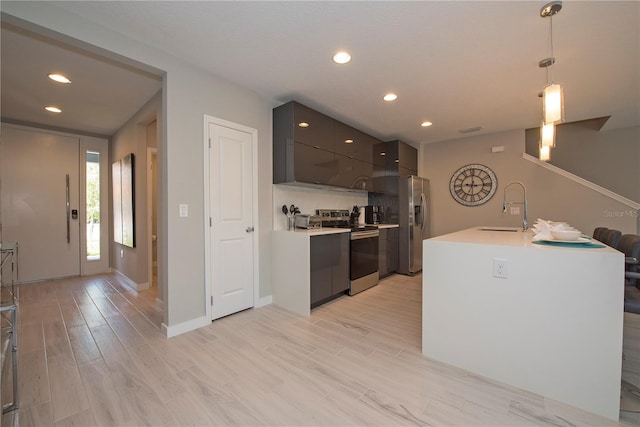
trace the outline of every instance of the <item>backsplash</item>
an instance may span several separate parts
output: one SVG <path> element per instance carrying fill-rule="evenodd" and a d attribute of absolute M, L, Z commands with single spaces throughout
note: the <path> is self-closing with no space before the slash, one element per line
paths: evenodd
<path fill-rule="evenodd" d="M 282 210 L 282 206 L 285 205 L 289 208 L 293 204 L 300 209 L 300 213 L 315 215 L 316 209 L 346 209 L 350 211 L 354 205 L 363 206 L 368 204 L 368 196 L 366 192 L 353 192 L 337 191 L 300 187 L 296 187 L 288 185 L 274 184 L 273 189 L 274 225 L 273 226 L 274 230 L 281 230 L 287 228 L 287 219 Z"/>

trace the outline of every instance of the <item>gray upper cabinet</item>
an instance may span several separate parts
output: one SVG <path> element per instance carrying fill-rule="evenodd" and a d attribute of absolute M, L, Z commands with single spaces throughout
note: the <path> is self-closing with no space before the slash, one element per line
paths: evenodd
<path fill-rule="evenodd" d="M 409 175 L 417 175 L 417 150 L 413 147 L 399 140 L 385 142 L 386 150 L 386 157 L 385 155 L 386 168 L 389 173 L 400 176 Z"/>
<path fill-rule="evenodd" d="M 372 163 L 372 142 L 373 138 L 356 129 L 337 121 L 335 123 L 334 149 L 335 153 L 348 157 L 354 158 L 364 162 Z"/>
<path fill-rule="evenodd" d="M 294 108 L 293 111 L 294 138 L 295 142 L 330 152 L 334 152 L 334 125 L 335 121 L 329 117 L 298 103 L 293 103 Z"/>
<path fill-rule="evenodd" d="M 273 110 L 273 183 L 299 182 L 319 184 L 329 184 L 334 180 L 337 173 L 337 164 L 334 157 L 333 148 L 333 128 L 334 120 L 296 102 L 289 102 Z"/>
<path fill-rule="evenodd" d="M 380 141 L 358 130 L 296 102 L 292 101 L 273 109 L 273 184 L 298 182 L 332 186 L 367 191 L 375 191 L 373 146 Z"/>

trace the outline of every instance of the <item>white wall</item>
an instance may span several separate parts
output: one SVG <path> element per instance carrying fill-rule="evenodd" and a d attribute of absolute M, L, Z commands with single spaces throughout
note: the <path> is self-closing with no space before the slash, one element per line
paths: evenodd
<path fill-rule="evenodd" d="M 368 204 L 368 198 L 367 193 L 297 187 L 281 184 L 273 185 L 273 229 L 278 230 L 287 229 L 287 218 L 282 211 L 282 206 L 285 205 L 289 208 L 293 204 L 300 209 L 300 213 L 315 215 L 317 209 L 345 209 L 351 211 L 354 205 L 360 206 L 364 206 Z"/>
<path fill-rule="evenodd" d="M 503 190 L 510 181 L 522 181 L 527 188 L 529 222 L 533 223 L 537 218 L 568 222 L 587 234 L 591 234 L 595 227 L 602 226 L 619 230 L 625 233 L 636 233 L 638 213 L 627 206 L 526 160 L 522 156 L 525 146 L 525 130 L 519 130 L 495 134 L 474 136 L 440 143 L 422 145 L 420 149 L 419 175 L 430 179 L 432 196 L 431 204 L 432 220 L 432 235 L 436 236 L 480 225 L 507 226 L 522 226 L 522 215 L 502 214 Z M 492 169 L 497 176 L 498 188 L 494 197 L 482 206 L 468 207 L 458 204 L 449 194 L 449 182 L 453 173 L 461 166 L 472 163 L 480 163 Z M 508 196 L 511 201 L 522 197 L 519 192 L 510 190 Z M 490 152 L 492 146 L 504 146 L 504 151 L 497 153 Z"/>
<path fill-rule="evenodd" d="M 207 114 L 258 129 L 259 151 L 258 161 L 259 223 L 257 227 L 260 249 L 259 257 L 260 273 L 257 279 L 260 296 L 270 295 L 270 231 L 272 227 L 272 164 L 271 109 L 276 105 L 246 89 L 194 68 L 152 46 L 144 45 L 59 9 L 45 2 L 2 2 L 2 11 L 19 18 L 106 50 L 136 61 L 164 72 L 163 93 L 163 138 L 161 150 L 165 155 L 162 159 L 162 181 L 161 185 L 162 211 L 166 213 L 159 232 L 163 236 L 161 260 L 162 269 L 160 280 L 165 282 L 167 293 L 165 320 L 169 328 L 205 317 L 204 246 L 204 214 L 203 116 Z M 178 218 L 178 206 L 181 202 L 189 204 L 190 217 Z M 206 53 L 215 56 L 215 51 Z"/>

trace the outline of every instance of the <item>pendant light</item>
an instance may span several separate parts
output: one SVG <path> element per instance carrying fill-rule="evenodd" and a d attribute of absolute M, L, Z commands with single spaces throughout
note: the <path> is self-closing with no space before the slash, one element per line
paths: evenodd
<path fill-rule="evenodd" d="M 550 50 L 551 56 L 540 61 L 538 67 L 545 68 L 547 85 L 543 91 L 543 119 L 545 123 L 552 123 L 557 124 L 564 121 L 563 94 L 562 86 L 552 80 L 549 84 L 550 76 L 550 68 L 555 62 L 553 43 L 553 16 L 560 12 L 562 5 L 562 1 L 553 1 L 543 6 L 540 12 L 540 16 L 544 18 L 548 17 L 550 22 L 549 38 L 550 42 Z"/>
<path fill-rule="evenodd" d="M 551 56 L 539 61 L 539 67 L 546 69 L 546 85 L 541 94 L 543 101 L 543 119 L 540 131 L 540 160 L 546 161 L 550 159 L 550 148 L 555 146 L 555 125 L 564 122 L 564 107 L 563 90 L 561 85 L 551 79 L 551 83 L 549 83 L 550 77 L 550 68 L 555 62 L 553 47 L 553 24 L 552 17 L 560 11 L 562 7 L 562 1 L 553 1 L 544 5 L 540 11 L 540 16 L 544 18 L 549 17 L 550 23 L 550 31 L 549 35 Z"/>
<path fill-rule="evenodd" d="M 540 150 L 539 159 L 542 161 L 549 161 L 550 159 L 550 148 L 552 147 L 546 146 L 540 146 Z"/>
<path fill-rule="evenodd" d="M 545 123 L 543 122 L 541 126 L 541 134 L 540 145 L 543 147 L 555 147 L 555 125 L 552 123 Z"/>

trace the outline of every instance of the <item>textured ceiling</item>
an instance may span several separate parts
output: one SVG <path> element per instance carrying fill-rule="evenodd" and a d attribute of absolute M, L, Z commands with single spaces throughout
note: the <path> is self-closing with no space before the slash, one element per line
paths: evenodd
<path fill-rule="evenodd" d="M 274 103 L 295 99 L 384 140 L 399 138 L 416 145 L 462 137 L 458 130 L 482 125 L 483 129 L 470 135 L 536 127 L 541 119 L 541 101 L 537 95 L 546 82 L 545 70 L 538 68 L 538 61 L 549 56 L 549 18 L 540 18 L 539 11 L 544 2 L 427 1 L 281 2 L 182 2 L 51 2 L 46 3 L 168 52 L 180 59 L 253 90 Z M 555 66 L 551 67 L 553 79 L 564 84 L 566 121 L 575 121 L 611 115 L 604 129 L 640 125 L 640 2 L 565 1 L 562 11 L 553 18 Z M 125 102 L 132 89 L 122 75 L 105 84 L 97 79 L 100 71 L 90 69 L 85 75 L 96 73 L 93 86 L 108 86 L 108 94 L 95 94 L 87 89 L 93 100 L 80 108 L 84 111 L 113 103 L 109 96 L 124 90 L 120 101 Z M 340 67 L 330 60 L 337 49 L 348 49 L 354 60 Z M 5 88 L 5 70 L 14 66 L 5 62 L 5 38 L 3 33 L 2 83 Z M 400 96 L 394 103 L 384 103 L 380 98 L 389 90 Z M 18 81 L 30 77 L 18 68 L 10 76 Z M 430 129 L 418 126 L 425 119 L 435 123 Z M 3 117 L 6 110 L 4 89 L 2 99 Z M 143 87 L 159 83 L 150 79 Z M 22 80 L 23 89 L 32 83 Z"/>

